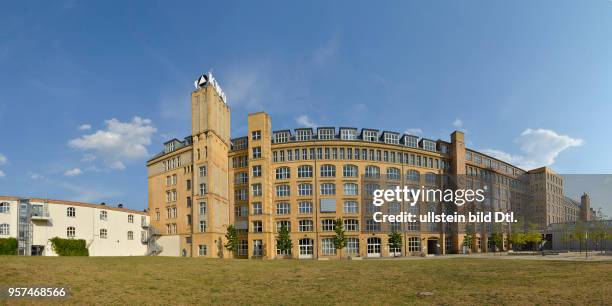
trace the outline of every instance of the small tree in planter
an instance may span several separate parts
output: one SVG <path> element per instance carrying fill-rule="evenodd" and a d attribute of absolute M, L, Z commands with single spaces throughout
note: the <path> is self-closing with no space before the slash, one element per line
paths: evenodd
<path fill-rule="evenodd" d="M 389 238 L 388 241 L 390 249 L 401 249 L 402 245 L 402 235 L 396 232 L 393 232 L 389 234 Z M 396 257 L 396 252 L 394 252 L 393 256 Z"/>
<path fill-rule="evenodd" d="M 336 250 L 339 250 L 340 254 L 340 258 L 342 259 L 342 249 L 345 247 L 346 243 L 345 233 L 342 219 L 339 218 L 335 220 L 334 227 L 335 235 L 333 239 Z"/>
<path fill-rule="evenodd" d="M 281 251 L 282 254 L 290 254 L 293 246 L 289 231 L 286 225 L 284 224 L 283 223 L 280 229 L 278 237 L 276 241 L 277 245 L 277 249 Z"/>
<path fill-rule="evenodd" d="M 468 232 L 467 232 L 463 240 L 463 246 L 466 247 L 467 247 L 467 253 L 470 254 L 472 249 L 474 237 L 474 233 Z"/>
<path fill-rule="evenodd" d="M 233 254 L 237 249 L 239 241 L 238 240 L 238 234 L 236 229 L 234 225 L 230 225 L 227 227 L 227 231 L 225 235 L 226 241 L 224 247 Z"/>

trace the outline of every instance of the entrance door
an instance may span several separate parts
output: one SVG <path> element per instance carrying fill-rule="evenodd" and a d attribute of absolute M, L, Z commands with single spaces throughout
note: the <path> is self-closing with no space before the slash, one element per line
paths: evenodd
<path fill-rule="evenodd" d="M 299 258 L 302 259 L 309 259 L 313 258 L 313 240 L 308 238 L 304 238 L 299 240 Z"/>
<path fill-rule="evenodd" d="M 367 257 L 380 257 L 381 255 L 381 239 L 377 237 L 371 237 L 367 239 Z"/>
<path fill-rule="evenodd" d="M 33 245 L 31 255 L 34 256 L 42 256 L 44 252 L 44 246 L 42 245 Z"/>
<path fill-rule="evenodd" d="M 429 238 L 427 242 L 427 253 L 430 254 L 438 254 L 438 241 L 437 239 Z"/>

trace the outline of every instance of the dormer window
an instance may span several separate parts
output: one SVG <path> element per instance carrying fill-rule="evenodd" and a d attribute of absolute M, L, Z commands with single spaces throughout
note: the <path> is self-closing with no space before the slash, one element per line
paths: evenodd
<path fill-rule="evenodd" d="M 376 142 L 378 138 L 378 133 L 377 131 L 369 130 L 364 130 L 363 133 L 363 140 L 365 141 Z"/>
<path fill-rule="evenodd" d="M 357 138 L 357 130 L 353 129 L 341 129 L 340 132 L 340 136 L 342 140 L 356 140 Z"/>
<path fill-rule="evenodd" d="M 397 134 L 389 133 L 384 133 L 384 141 L 385 143 L 394 144 L 398 144 L 399 142 L 399 137 Z"/>
<path fill-rule="evenodd" d="M 414 148 L 418 147 L 418 139 L 417 137 L 409 136 L 405 136 L 404 139 L 404 145 L 408 147 L 412 147 Z"/>
<path fill-rule="evenodd" d="M 428 140 L 424 140 L 423 139 L 422 144 L 424 150 L 432 151 L 436 151 L 436 146 L 435 142 Z"/>
<path fill-rule="evenodd" d="M 296 140 L 299 141 L 310 141 L 312 138 L 312 130 L 308 129 L 303 129 L 299 130 L 296 130 Z"/>
<path fill-rule="evenodd" d="M 274 142 L 277 143 L 285 143 L 289 141 L 289 133 L 287 132 L 278 132 L 274 134 Z"/>
<path fill-rule="evenodd" d="M 322 129 L 318 129 L 317 134 L 318 132 L 318 139 L 321 140 L 330 140 L 334 138 L 335 130 L 326 128 L 325 129 L 321 128 Z"/>
<path fill-rule="evenodd" d="M 168 153 L 174 151 L 175 147 L 175 143 L 174 142 L 170 142 L 165 144 L 165 153 Z"/>

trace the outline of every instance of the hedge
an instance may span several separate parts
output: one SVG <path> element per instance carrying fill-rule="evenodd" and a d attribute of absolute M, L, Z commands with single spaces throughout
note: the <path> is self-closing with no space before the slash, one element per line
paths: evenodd
<path fill-rule="evenodd" d="M 55 237 L 49 240 L 52 242 L 53 251 L 60 256 L 89 256 L 89 255 L 85 240 L 81 239 L 64 239 L 57 237 Z"/>
<path fill-rule="evenodd" d="M 0 255 L 17 255 L 17 251 L 18 245 L 17 239 L 12 237 L 10 238 L 0 238 Z"/>

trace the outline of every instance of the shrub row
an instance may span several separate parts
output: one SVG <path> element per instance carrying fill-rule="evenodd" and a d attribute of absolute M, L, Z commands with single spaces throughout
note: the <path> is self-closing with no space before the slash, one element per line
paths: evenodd
<path fill-rule="evenodd" d="M 54 252 L 60 256 L 89 256 L 88 251 L 85 240 L 81 239 L 64 239 L 57 237 L 55 237 L 49 240 L 53 243 L 52 244 Z"/>
<path fill-rule="evenodd" d="M 18 245 L 17 239 L 12 237 L 10 238 L 0 238 L 0 255 L 17 255 L 17 251 Z"/>

